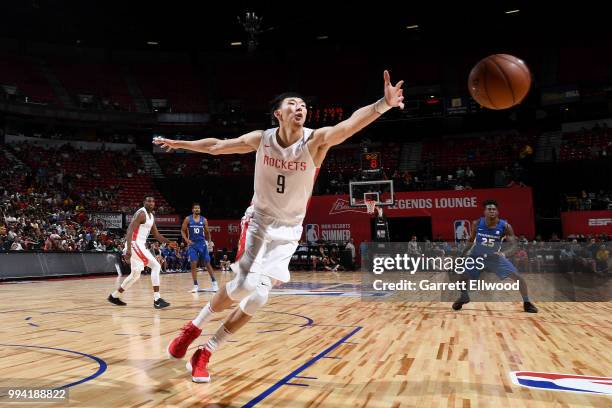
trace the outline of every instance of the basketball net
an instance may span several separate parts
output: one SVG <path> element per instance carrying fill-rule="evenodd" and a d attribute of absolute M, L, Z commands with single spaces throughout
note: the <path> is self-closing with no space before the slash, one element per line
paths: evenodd
<path fill-rule="evenodd" d="M 372 200 L 365 200 L 365 202 L 367 209 L 367 213 L 370 214 L 374 214 L 376 205 L 376 201 Z"/>

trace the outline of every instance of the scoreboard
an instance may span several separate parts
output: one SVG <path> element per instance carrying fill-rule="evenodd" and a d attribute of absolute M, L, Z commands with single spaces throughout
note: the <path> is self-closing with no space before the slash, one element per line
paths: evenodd
<path fill-rule="evenodd" d="M 361 167 L 362 171 L 374 171 L 378 170 L 382 167 L 382 163 L 381 154 L 378 152 L 368 152 L 366 153 L 362 153 L 361 158 Z"/>

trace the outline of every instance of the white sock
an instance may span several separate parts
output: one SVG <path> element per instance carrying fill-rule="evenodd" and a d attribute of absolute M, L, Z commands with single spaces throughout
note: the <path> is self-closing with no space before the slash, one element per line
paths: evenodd
<path fill-rule="evenodd" d="M 122 294 L 122 293 L 117 290 L 116 290 L 110 295 L 115 298 L 120 298 Z"/>
<path fill-rule="evenodd" d="M 225 327 L 223 324 L 222 324 L 214 335 L 210 338 L 205 346 L 211 353 L 218 349 L 222 344 L 230 338 L 231 334 Z"/>
<path fill-rule="evenodd" d="M 201 329 L 204 323 L 209 320 L 211 316 L 215 313 L 211 308 L 210 306 L 210 302 L 208 302 L 201 310 L 197 317 L 191 322 L 196 326 Z"/>
<path fill-rule="evenodd" d="M 154 292 L 154 301 L 156 301 L 161 298 L 160 293 L 158 292 Z"/>

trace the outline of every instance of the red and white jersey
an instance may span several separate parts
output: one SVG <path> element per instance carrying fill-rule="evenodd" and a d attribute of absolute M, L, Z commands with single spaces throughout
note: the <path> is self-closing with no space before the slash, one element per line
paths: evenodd
<path fill-rule="evenodd" d="M 303 136 L 295 143 L 285 148 L 279 146 L 276 135 L 279 128 L 272 128 L 264 131 L 256 156 L 254 180 L 254 194 L 252 202 L 254 211 L 291 225 L 300 225 L 305 217 L 307 206 L 312 193 L 317 170 L 308 148 L 307 142 L 314 130 L 305 127 Z"/>
<path fill-rule="evenodd" d="M 154 222 L 154 218 L 153 214 L 148 214 L 147 210 L 142 206 L 134 215 L 136 218 L 140 212 L 144 212 L 146 222 L 142 224 L 137 224 L 133 231 L 132 237 L 132 241 L 133 241 L 144 246 L 149 235 Z"/>

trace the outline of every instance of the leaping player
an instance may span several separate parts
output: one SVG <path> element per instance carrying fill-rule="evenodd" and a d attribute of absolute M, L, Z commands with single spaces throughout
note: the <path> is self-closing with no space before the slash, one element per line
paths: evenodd
<path fill-rule="evenodd" d="M 484 267 L 494 271 L 500 279 L 510 278 L 519 281 L 519 290 L 523 299 L 523 308 L 526 313 L 537 313 L 539 309 L 529 300 L 527 284 L 518 273 L 518 269 L 506 258 L 516 249 L 516 238 L 510 224 L 505 220 L 499 218 L 498 203 L 494 200 L 487 200 L 483 202 L 484 216 L 477 220 L 473 221 L 469 242 L 463 253 L 473 258 L 480 257 L 484 258 Z M 462 291 L 460 298 L 452 304 L 453 310 L 459 310 L 470 301 L 467 289 Z M 478 279 L 480 271 L 474 266 L 465 272 L 461 279 L 469 285 L 469 279 Z M 503 252 L 501 248 L 503 238 L 511 244 Z"/>
<path fill-rule="evenodd" d="M 155 257 L 146 247 L 146 241 L 151 231 L 158 241 L 168 244 L 173 248 L 177 247 L 176 242 L 169 240 L 159 233 L 156 226 L 152 212 L 155 206 L 155 200 L 153 196 L 146 196 L 143 207 L 138 210 L 134 215 L 126 233 L 126 245 L 124 251 L 124 260 L 130 263 L 131 269 L 131 273 L 122 283 L 118 289 L 108 296 L 108 301 L 114 305 L 123 306 L 127 304 L 120 299 L 123 293 L 133 285 L 139 278 L 145 266 L 148 266 L 151 270 L 151 280 L 153 287 L 154 302 L 153 305 L 155 309 L 161 309 L 171 305 L 160 296 L 159 290 L 160 284 L 160 272 L 161 266 Z"/>
<path fill-rule="evenodd" d="M 205 345 L 198 348 L 187 365 L 194 382 L 210 382 L 210 377 L 207 367 L 210 356 L 225 342 L 252 318 L 256 311 L 265 305 L 274 280 L 288 282 L 290 278 L 288 265 L 302 234 L 302 224 L 317 172 L 330 148 L 341 143 L 377 119 L 385 112 L 394 107 L 404 108 L 402 82 L 392 85 L 389 73 L 384 70 L 384 97 L 372 104 L 358 109 L 347 119 L 332 127 L 324 127 L 315 130 L 303 127 L 308 113 L 304 98 L 295 93 L 285 93 L 277 97 L 272 103 L 272 114 L 278 123 L 278 127 L 265 130 L 256 130 L 234 139 L 223 140 L 214 138 L 208 138 L 195 141 L 184 141 L 156 138 L 153 142 L 167 149 L 184 149 L 211 154 L 234 154 L 256 152 L 253 200 L 245 215 L 237 259 L 231 267 L 236 274 L 235 278 L 220 289 L 204 307 L 195 319 L 186 323 L 181 332 L 169 345 L 168 352 L 171 357 L 178 358 L 184 357 L 190 344 L 200 336 L 204 323 L 211 320 L 213 315 L 231 307 L 234 303 L 239 302 L 239 306 L 235 308 Z"/>
<path fill-rule="evenodd" d="M 184 241 L 188 246 L 188 255 L 191 266 L 191 273 L 193 281 L 193 288 L 191 292 L 196 293 L 200 290 L 197 279 L 197 272 L 198 260 L 204 262 L 212 282 L 212 290 L 217 292 L 218 288 L 217 282 L 214 276 L 210 260 L 210 257 L 206 242 L 212 242 L 211 235 L 208 226 L 208 221 L 201 214 L 200 204 L 195 202 L 192 206 L 192 215 L 185 218 L 181 229 L 181 233 Z"/>

